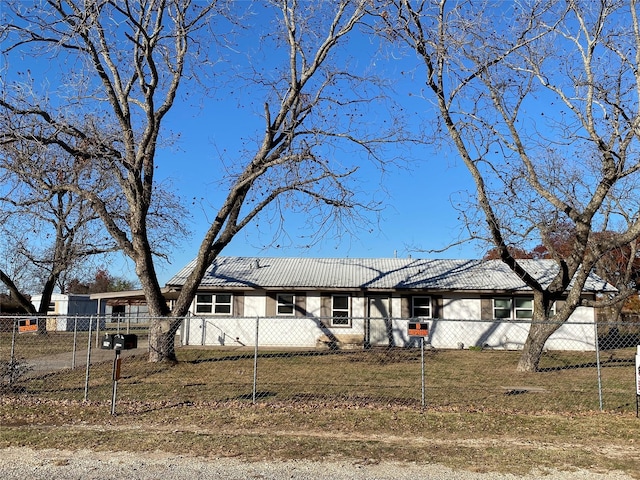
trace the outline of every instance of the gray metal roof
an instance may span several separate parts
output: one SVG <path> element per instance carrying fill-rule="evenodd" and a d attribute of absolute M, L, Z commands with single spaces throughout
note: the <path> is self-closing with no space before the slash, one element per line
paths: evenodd
<path fill-rule="evenodd" d="M 393 258 L 291 258 L 269 257 L 219 257 L 208 269 L 201 283 L 202 288 L 225 288 L 296 289 L 300 288 L 317 289 L 375 289 L 386 290 L 407 289 L 452 290 L 478 290 L 482 291 L 501 290 L 529 290 L 522 280 L 516 275 L 500 260 L 465 260 Z M 557 264 L 552 260 L 520 260 L 522 266 L 543 284 L 548 284 L 558 270 Z M 595 275 L 591 275 L 583 291 L 593 292 L 616 291 L 613 287 Z M 194 267 L 196 261 L 192 261 L 169 280 L 166 287 L 181 287 Z"/>

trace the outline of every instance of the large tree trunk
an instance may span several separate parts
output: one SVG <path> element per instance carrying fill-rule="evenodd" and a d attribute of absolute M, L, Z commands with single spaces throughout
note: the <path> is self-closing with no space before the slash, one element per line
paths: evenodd
<path fill-rule="evenodd" d="M 175 336 L 182 322 L 182 318 L 173 318 L 168 317 L 160 319 L 156 319 L 152 322 L 149 333 L 149 362 L 166 362 L 173 363 L 177 362 L 177 358 L 175 348 Z"/>
<path fill-rule="evenodd" d="M 541 324 L 534 321 L 531 325 L 527 339 L 524 345 L 522 353 L 519 362 L 517 366 L 517 370 L 523 372 L 537 372 L 539 369 L 539 363 L 544 350 L 544 347 L 549 337 L 561 326 L 561 322 L 555 323 L 547 323 L 543 320 Z"/>

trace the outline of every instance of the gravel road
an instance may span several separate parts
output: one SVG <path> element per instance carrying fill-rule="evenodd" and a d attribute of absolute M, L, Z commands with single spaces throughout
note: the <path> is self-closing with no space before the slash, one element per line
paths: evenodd
<path fill-rule="evenodd" d="M 509 474 L 483 473 L 456 471 L 437 465 L 420 465 L 409 463 L 381 463 L 371 464 L 342 461 L 311 462 L 301 461 L 273 462 L 246 462 L 235 458 L 197 459 L 154 452 L 142 454 L 119 452 L 112 453 L 83 450 L 75 452 L 51 449 L 35 451 L 27 448 L 9 448 L 0 450 L 0 477 L 4 480 L 106 480 L 111 479 L 134 480 L 196 480 L 200 479 L 215 480 L 283 480 L 287 479 L 377 480 L 511 480 L 515 479 L 576 480 L 633 480 L 630 476 L 617 472 L 599 473 L 581 470 L 568 472 L 546 471 L 536 472 L 526 476 L 517 476 Z"/>

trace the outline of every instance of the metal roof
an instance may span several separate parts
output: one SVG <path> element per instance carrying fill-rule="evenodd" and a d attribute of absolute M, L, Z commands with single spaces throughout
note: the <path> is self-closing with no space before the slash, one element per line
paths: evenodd
<path fill-rule="evenodd" d="M 326 289 L 378 289 L 382 290 L 417 289 L 459 291 L 472 290 L 486 291 L 501 290 L 529 290 L 525 283 L 500 260 L 468 260 L 393 258 L 306 258 L 262 257 L 219 257 L 208 269 L 201 283 L 201 287 L 214 288 L 283 289 L 291 288 Z M 523 267 L 544 285 L 549 283 L 558 270 L 558 265 L 552 260 L 519 260 Z M 615 292 L 615 288 L 592 273 L 585 286 L 584 291 L 593 292 Z M 192 261 L 167 282 L 167 287 L 181 287 L 194 267 L 196 261 Z"/>

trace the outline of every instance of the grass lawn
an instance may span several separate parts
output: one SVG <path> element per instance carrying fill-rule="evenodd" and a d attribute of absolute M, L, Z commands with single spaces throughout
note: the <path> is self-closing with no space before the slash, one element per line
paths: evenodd
<path fill-rule="evenodd" d="M 421 403 L 421 350 L 404 349 L 359 351 L 261 351 L 257 363 L 255 400 L 253 404 L 254 356 L 252 350 L 179 348 L 177 365 L 148 364 L 145 353 L 122 360 L 115 417 L 111 415 L 112 360 L 91 365 L 88 402 L 83 402 L 85 367 L 23 377 L 12 391 L 5 391 L 0 398 L 0 447 L 18 446 L 147 451 L 156 450 L 199 456 L 241 456 L 248 459 L 345 458 L 361 461 L 397 460 L 441 463 L 455 468 L 519 473 L 556 468 L 585 468 L 604 471 L 620 469 L 640 478 L 640 421 L 635 417 L 634 348 L 601 353 L 604 413 L 599 410 L 598 379 L 594 352 L 546 352 L 538 374 L 515 372 L 519 352 L 454 350 L 425 352 L 425 409 Z M 46 343 L 37 348 L 19 350 L 38 357 Z"/>

